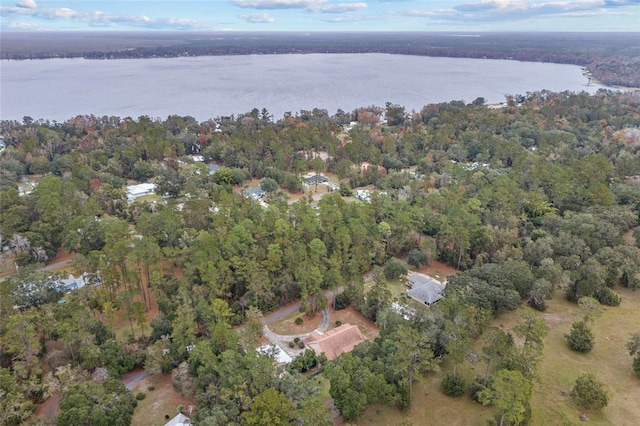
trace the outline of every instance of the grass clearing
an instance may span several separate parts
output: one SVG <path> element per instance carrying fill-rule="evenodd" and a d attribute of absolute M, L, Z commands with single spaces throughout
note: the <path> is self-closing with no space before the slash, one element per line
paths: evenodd
<path fill-rule="evenodd" d="M 622 296 L 622 304 L 617 307 L 605 307 L 605 313 L 592 324 L 596 343 L 590 354 L 580 354 L 572 351 L 568 348 L 564 334 L 570 330 L 571 323 L 577 319 L 573 314 L 578 304 L 568 302 L 561 292 L 556 292 L 553 300 L 549 301 L 547 312 L 540 313 L 551 329 L 544 342 L 545 346 L 544 354 L 538 369 L 539 380 L 534 383 L 531 405 L 532 418 L 529 424 L 533 426 L 562 425 L 578 425 L 583 423 L 579 417 L 582 412 L 588 416 L 590 424 L 631 426 L 640 424 L 640 380 L 632 370 L 632 358 L 624 347 L 633 332 L 640 331 L 640 292 L 618 287 L 614 290 Z M 406 410 L 380 405 L 370 406 L 357 421 L 356 425 L 397 425 L 406 420 L 416 425 L 446 424 L 451 425 L 486 425 L 496 412 L 496 408 L 483 406 L 473 401 L 468 394 L 459 398 L 449 398 L 441 392 L 440 383 L 445 374 L 451 370 L 451 366 L 445 362 L 440 375 L 426 374 L 415 383 L 411 409 Z M 577 406 L 569 395 L 575 381 L 582 373 L 592 373 L 608 388 L 611 397 L 609 405 L 600 412 L 586 411 Z M 532 310 L 524 305 L 516 311 L 502 315 L 494 321 L 494 326 L 509 330 L 520 321 L 524 312 Z M 459 370 L 469 384 L 472 378 L 483 373 L 485 365 L 481 362 L 474 366 L 466 362 Z M 475 342 L 476 351 L 480 350 L 481 342 Z"/>
<path fill-rule="evenodd" d="M 134 396 L 139 392 L 143 392 L 147 395 L 143 400 L 139 401 L 130 424 L 140 426 L 162 426 L 171 418 L 177 414 L 177 407 L 180 405 L 184 406 L 184 414 L 189 416 L 189 405 L 195 406 L 195 402 L 175 392 L 173 388 L 170 374 L 158 374 L 144 379 L 132 389 Z M 148 389 L 153 386 L 153 390 Z M 165 418 L 169 415 L 169 419 Z"/>
<path fill-rule="evenodd" d="M 320 323 L 322 318 L 321 312 L 317 312 L 313 317 L 309 317 L 300 312 L 296 312 L 284 317 L 269 325 L 269 327 L 274 333 L 282 335 L 297 335 L 310 332 L 316 329 Z M 300 317 L 303 321 L 301 324 L 296 324 L 295 320 Z"/>
<path fill-rule="evenodd" d="M 454 425 L 467 426 L 486 425 L 488 420 L 493 417 L 493 409 L 475 402 L 467 395 L 457 398 L 448 397 L 440 390 L 440 384 L 444 375 L 426 374 L 413 384 L 412 406 L 408 409 L 404 410 L 394 407 L 389 407 L 378 404 L 368 407 L 355 423 L 360 426 L 369 425 L 383 425 L 387 426 L 398 425 L 403 421 L 408 421 L 415 425 Z M 460 373 L 470 382 L 470 378 L 475 375 L 474 371 L 467 367 L 460 369 Z M 446 363 L 442 370 L 448 371 Z"/>
<path fill-rule="evenodd" d="M 551 329 L 545 341 L 545 355 L 539 367 L 540 382 L 534 385 L 534 391 L 532 401 L 532 425 L 565 424 L 579 424 L 579 413 L 586 412 L 591 424 L 614 425 L 640 425 L 640 379 L 632 371 L 632 359 L 624 346 L 633 332 L 640 331 L 640 292 L 618 287 L 614 290 L 622 296 L 622 304 L 617 307 L 606 307 L 603 315 L 595 321 L 592 327 L 595 335 L 595 346 L 589 354 L 580 354 L 572 351 L 568 348 L 564 334 L 570 330 L 571 324 L 577 318 L 572 314 L 578 306 L 567 301 L 562 294 L 556 294 L 544 315 Z M 576 405 L 569 396 L 562 396 L 565 392 L 570 393 L 576 378 L 583 373 L 592 373 L 608 388 L 611 398 L 608 406 L 599 413 L 585 411 Z M 561 421 L 568 418 L 568 422 Z"/>
<path fill-rule="evenodd" d="M 135 200 L 132 202 L 137 204 L 152 203 L 157 202 L 161 200 L 161 196 L 157 194 L 150 194 L 148 195 L 142 196 L 135 199 Z"/>

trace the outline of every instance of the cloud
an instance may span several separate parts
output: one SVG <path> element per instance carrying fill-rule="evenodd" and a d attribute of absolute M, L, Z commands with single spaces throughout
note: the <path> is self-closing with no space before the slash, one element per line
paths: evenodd
<path fill-rule="evenodd" d="M 116 14 L 99 11 L 82 12 L 66 8 L 41 8 L 36 6 L 35 8 L 21 7 L 0 7 L 0 16 L 24 16 L 48 21 L 55 20 L 61 20 L 85 24 L 91 27 L 114 27 L 119 25 L 155 29 L 178 29 L 183 30 L 206 29 L 211 29 L 211 26 L 200 21 L 174 18 L 152 19 L 143 15 L 132 15 Z M 27 0 L 20 3 L 30 3 L 36 5 L 32 0 Z"/>
<path fill-rule="evenodd" d="M 311 9 L 323 3 L 326 3 L 327 0 L 234 0 L 234 3 L 238 6 L 243 8 L 264 9 L 272 10 L 279 9 Z"/>
<path fill-rule="evenodd" d="M 45 30 L 47 29 L 38 25 L 26 23 L 21 23 L 11 22 L 7 24 L 6 29 L 12 30 L 16 30 L 41 31 Z"/>
<path fill-rule="evenodd" d="M 362 2 L 340 3 L 332 3 L 328 0 L 234 0 L 234 4 L 240 7 L 245 8 L 273 10 L 282 9 L 300 9 L 317 13 L 346 13 L 360 10 L 367 7 L 367 3 Z"/>
<path fill-rule="evenodd" d="M 606 9 L 620 8 L 640 4 L 640 0 L 600 0 L 556 1 L 510 0 L 481 0 L 483 1 L 461 3 L 449 9 L 431 10 L 413 9 L 399 12 L 399 15 L 424 17 L 452 22 L 494 22 L 512 20 L 519 20 L 554 15 L 570 17 L 580 16 L 588 13 L 598 15 L 611 13 Z"/>
<path fill-rule="evenodd" d="M 250 14 L 240 15 L 240 18 L 244 20 L 249 23 L 271 23 L 275 22 L 275 19 L 267 13 L 259 13 L 255 14 Z"/>
<path fill-rule="evenodd" d="M 23 8 L 33 9 L 37 8 L 37 5 L 34 0 L 26 0 L 16 3 L 17 8 L 18 7 Z"/>
<path fill-rule="evenodd" d="M 322 19 L 323 22 L 332 23 L 351 23 L 367 21 L 376 21 L 383 20 L 386 18 L 381 16 L 373 15 L 364 16 L 360 15 L 346 15 L 342 16 L 335 16 L 327 17 L 326 19 Z"/>
<path fill-rule="evenodd" d="M 323 13 L 343 13 L 355 11 L 363 9 L 369 6 L 365 3 L 360 2 L 358 3 L 345 3 L 331 4 L 318 6 L 312 11 Z"/>

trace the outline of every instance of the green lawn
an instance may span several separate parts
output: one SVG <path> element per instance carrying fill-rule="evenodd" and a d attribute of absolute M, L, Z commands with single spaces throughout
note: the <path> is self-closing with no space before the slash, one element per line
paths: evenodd
<path fill-rule="evenodd" d="M 148 194 L 150 195 L 143 196 L 138 198 L 134 200 L 134 203 L 137 203 L 142 204 L 146 202 L 150 202 L 159 201 L 161 198 L 161 196 L 157 194 Z"/>
<path fill-rule="evenodd" d="M 634 375 L 632 368 L 632 359 L 624 346 L 632 333 L 640 330 L 640 291 L 635 292 L 619 287 L 615 289 L 623 298 L 621 305 L 617 307 L 606 307 L 603 315 L 594 323 L 595 345 L 589 354 L 578 354 L 568 348 L 564 334 L 568 332 L 575 318 L 572 314 L 577 305 L 569 303 L 560 293 L 550 302 L 545 317 L 551 329 L 545 341 L 545 355 L 539 368 L 540 382 L 535 385 L 532 403 L 533 415 L 531 425 L 568 424 L 581 424 L 578 417 L 583 411 L 572 402 L 570 397 L 562 396 L 563 392 L 570 392 L 576 378 L 583 373 L 592 373 L 609 388 L 611 399 L 609 405 L 599 413 L 587 413 L 591 424 L 614 425 L 640 425 L 640 378 Z"/>

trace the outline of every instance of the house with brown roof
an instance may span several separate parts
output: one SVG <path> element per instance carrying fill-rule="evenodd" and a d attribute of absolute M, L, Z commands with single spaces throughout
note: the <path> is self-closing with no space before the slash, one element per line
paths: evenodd
<path fill-rule="evenodd" d="M 317 355 L 324 353 L 328 360 L 333 360 L 343 353 L 352 351 L 355 346 L 365 341 L 366 339 L 357 326 L 345 323 L 338 327 L 321 334 L 311 334 L 304 339 L 304 344 L 315 351 Z"/>

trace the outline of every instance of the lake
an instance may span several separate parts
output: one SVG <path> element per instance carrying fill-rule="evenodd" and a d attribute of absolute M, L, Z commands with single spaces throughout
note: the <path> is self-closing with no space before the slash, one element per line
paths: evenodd
<path fill-rule="evenodd" d="M 0 119 L 22 120 L 23 116 L 60 121 L 79 115 L 87 114 L 137 118 L 142 115 L 164 118 L 170 115 L 189 115 L 201 121 L 211 118 L 249 112 L 253 108 L 265 108 L 278 120 L 284 113 L 323 107 L 332 115 L 339 109 L 350 112 L 358 107 L 372 105 L 383 106 L 388 102 L 405 106 L 407 111 L 419 110 L 426 104 L 461 100 L 468 103 L 479 97 L 485 98 L 488 103 L 501 103 L 506 96 L 540 90 L 596 92 L 601 86 L 589 85 L 579 66 L 502 60 L 447 58 L 382 54 L 289 54 L 283 55 L 222 56 L 107 60 L 67 59 L 0 61 Z"/>

